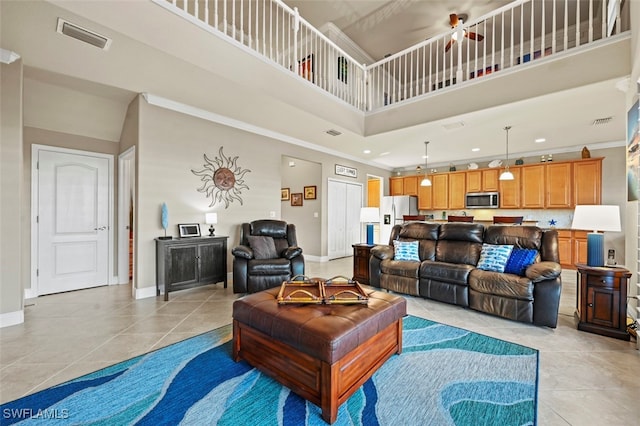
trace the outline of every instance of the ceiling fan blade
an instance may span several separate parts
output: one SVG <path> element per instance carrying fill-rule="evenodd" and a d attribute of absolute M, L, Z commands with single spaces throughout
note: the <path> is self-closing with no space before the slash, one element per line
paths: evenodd
<path fill-rule="evenodd" d="M 456 14 L 451 14 L 449 15 L 450 19 L 450 24 L 452 28 L 458 25 L 458 15 Z"/>
<path fill-rule="evenodd" d="M 453 44 L 454 42 L 455 44 L 455 40 L 452 39 L 446 44 L 445 48 L 445 52 L 448 52 Z"/>
<path fill-rule="evenodd" d="M 465 37 L 467 37 L 472 40 L 478 41 L 482 41 L 484 38 L 484 36 L 476 33 L 474 32 L 467 32 L 465 35 Z"/>

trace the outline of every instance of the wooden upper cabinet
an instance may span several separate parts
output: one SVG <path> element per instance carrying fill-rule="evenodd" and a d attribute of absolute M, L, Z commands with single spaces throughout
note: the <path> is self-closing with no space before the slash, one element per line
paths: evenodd
<path fill-rule="evenodd" d="M 478 192 L 483 192 L 482 185 L 482 170 L 471 170 L 466 172 L 466 184 L 467 192 L 471 193 Z"/>
<path fill-rule="evenodd" d="M 521 178 L 521 167 L 511 167 L 510 170 L 514 176 L 514 180 L 506 181 L 499 181 L 500 201 L 500 208 L 521 208 L 521 203 L 520 196 L 521 192 L 520 188 Z M 500 173 L 505 169 L 500 169 Z"/>
<path fill-rule="evenodd" d="M 572 191 L 573 185 L 572 166 L 572 162 L 564 162 L 560 163 L 547 163 L 545 167 L 546 169 L 545 181 L 546 191 L 545 207 L 550 208 L 568 208 L 572 207 Z"/>
<path fill-rule="evenodd" d="M 412 176 L 403 176 L 403 195 L 411 195 L 418 196 L 418 178 L 417 174 Z"/>
<path fill-rule="evenodd" d="M 430 210 L 433 208 L 432 201 L 432 192 L 433 186 L 423 186 L 418 186 L 418 210 Z M 432 185 L 433 185 L 433 176 L 428 176 L 432 181 Z"/>
<path fill-rule="evenodd" d="M 545 208 L 545 164 L 539 164 L 537 165 L 523 166 L 521 169 L 521 208 Z"/>
<path fill-rule="evenodd" d="M 499 191 L 499 183 L 498 179 L 499 175 L 499 169 L 495 168 L 480 170 L 471 170 L 466 172 L 466 193 L 483 192 L 492 192 Z"/>
<path fill-rule="evenodd" d="M 465 209 L 466 181 L 466 172 L 456 172 L 449 174 L 448 193 L 449 191 L 449 209 Z"/>
<path fill-rule="evenodd" d="M 573 205 L 582 205 L 601 204 L 601 168 L 602 158 L 578 161 L 573 163 Z"/>
<path fill-rule="evenodd" d="M 394 196 L 395 195 L 404 195 L 404 179 L 401 175 L 397 177 L 391 177 L 389 178 L 390 190 L 390 195 Z"/>
<path fill-rule="evenodd" d="M 482 191 L 488 192 L 492 192 L 499 191 L 499 169 L 495 168 L 490 169 L 482 170 Z"/>
<path fill-rule="evenodd" d="M 448 184 L 449 174 L 442 173 L 444 174 L 436 174 L 431 176 L 432 186 L 432 209 L 445 209 L 445 210 L 449 208 L 449 202 L 448 195 L 449 197 Z"/>

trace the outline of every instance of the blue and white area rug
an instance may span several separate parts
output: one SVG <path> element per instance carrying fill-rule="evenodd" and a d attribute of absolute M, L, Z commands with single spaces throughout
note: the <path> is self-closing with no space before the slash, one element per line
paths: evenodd
<path fill-rule="evenodd" d="M 0 424 L 14 424 L 151 425 L 324 425 L 319 408 L 301 398 L 244 362 L 235 363 L 231 357 L 231 326 L 226 326 L 2 405 Z M 538 368 L 538 351 L 533 349 L 411 316 L 404 318 L 403 353 L 392 357 L 340 408 L 336 425 L 531 425 L 536 423 Z"/>

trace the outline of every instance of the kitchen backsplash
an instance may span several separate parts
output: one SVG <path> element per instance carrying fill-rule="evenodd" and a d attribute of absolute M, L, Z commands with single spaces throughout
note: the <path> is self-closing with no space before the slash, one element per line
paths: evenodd
<path fill-rule="evenodd" d="M 449 215 L 463 215 L 474 216 L 474 220 L 479 221 L 492 221 L 494 216 L 523 216 L 523 219 L 529 221 L 533 220 L 537 222 L 537 226 L 544 228 L 548 228 L 552 227 L 559 228 L 571 228 L 574 210 L 572 209 L 554 209 L 550 210 L 534 209 L 524 209 L 520 210 L 506 209 L 468 209 L 464 210 L 421 210 L 419 214 L 433 215 L 433 219 L 445 219 Z"/>

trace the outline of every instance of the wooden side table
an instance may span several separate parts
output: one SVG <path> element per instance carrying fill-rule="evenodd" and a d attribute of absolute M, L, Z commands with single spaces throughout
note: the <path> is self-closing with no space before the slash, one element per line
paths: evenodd
<path fill-rule="evenodd" d="M 369 285 L 369 265 L 370 249 L 375 246 L 364 243 L 360 243 L 352 245 L 354 251 L 353 258 L 353 280 L 360 282 L 358 283 Z"/>
<path fill-rule="evenodd" d="M 593 267 L 582 264 L 576 264 L 578 272 L 578 296 L 577 307 L 579 314 L 578 330 L 585 331 L 629 341 L 630 337 L 626 330 L 627 284 L 631 274 L 627 269 L 620 267 Z"/>

